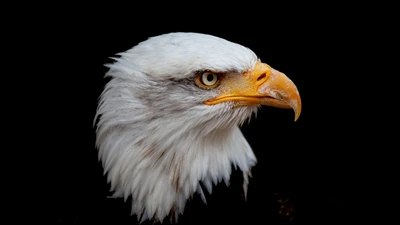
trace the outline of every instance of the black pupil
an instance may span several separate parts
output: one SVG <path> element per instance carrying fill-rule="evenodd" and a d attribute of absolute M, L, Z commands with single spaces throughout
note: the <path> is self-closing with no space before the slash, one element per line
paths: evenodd
<path fill-rule="evenodd" d="M 208 74 L 207 77 L 207 79 L 210 83 L 214 78 L 214 76 L 212 74 Z"/>

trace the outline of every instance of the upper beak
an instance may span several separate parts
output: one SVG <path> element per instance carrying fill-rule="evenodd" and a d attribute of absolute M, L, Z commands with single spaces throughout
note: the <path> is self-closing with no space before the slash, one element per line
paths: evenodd
<path fill-rule="evenodd" d="M 292 108 L 295 113 L 295 121 L 299 118 L 301 111 L 301 101 L 299 93 L 295 84 L 284 74 L 272 68 L 268 65 L 260 62 L 258 62 L 253 70 L 239 75 L 237 74 L 228 74 L 222 79 L 218 89 L 220 90 L 221 94 L 215 98 L 206 101 L 205 104 L 212 105 L 227 101 L 234 101 L 237 106 L 256 104 L 260 104 L 280 108 Z"/>

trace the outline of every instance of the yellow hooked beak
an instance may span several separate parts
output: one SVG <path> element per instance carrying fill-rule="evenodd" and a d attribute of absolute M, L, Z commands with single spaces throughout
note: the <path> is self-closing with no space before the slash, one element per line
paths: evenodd
<path fill-rule="evenodd" d="M 301 101 L 299 93 L 295 84 L 284 74 L 272 68 L 268 65 L 264 63 L 258 62 L 253 70 L 241 74 L 233 73 L 225 75 L 217 88 L 218 88 L 221 94 L 215 98 L 203 102 L 208 105 L 212 105 L 228 101 L 234 101 L 235 106 L 243 106 L 255 104 L 259 104 L 264 105 L 281 108 L 292 108 L 295 113 L 295 121 L 299 118 L 301 111 Z"/>

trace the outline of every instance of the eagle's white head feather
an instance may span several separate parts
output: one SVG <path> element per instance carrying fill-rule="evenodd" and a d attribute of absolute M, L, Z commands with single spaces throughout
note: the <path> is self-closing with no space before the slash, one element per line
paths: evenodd
<path fill-rule="evenodd" d="M 246 105 L 245 107 L 234 107 L 234 101 L 225 101 L 214 105 L 203 104 L 207 100 L 215 98 L 222 93 L 217 88 L 206 89 L 196 84 L 195 79 L 200 71 L 231 72 L 241 74 L 253 70 L 259 60 L 254 52 L 245 47 L 211 35 L 192 33 L 170 33 L 150 38 L 127 51 L 119 54 L 114 63 L 107 65 L 109 69 L 106 76 L 111 78 L 100 97 L 97 113 L 96 145 L 99 151 L 99 156 L 115 196 L 132 197 L 132 213 L 137 215 L 141 220 L 150 219 L 161 222 L 169 215 L 176 219 L 184 210 L 186 202 L 196 191 L 205 200 L 200 181 L 210 194 L 212 190 L 212 186 L 222 181 L 229 185 L 232 164 L 243 172 L 245 193 L 251 168 L 256 164 L 256 158 L 251 148 L 240 131 L 239 126 L 257 112 L 259 104 Z"/>

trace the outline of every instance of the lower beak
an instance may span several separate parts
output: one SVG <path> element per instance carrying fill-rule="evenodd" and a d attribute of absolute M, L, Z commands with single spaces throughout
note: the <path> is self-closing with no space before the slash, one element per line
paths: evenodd
<path fill-rule="evenodd" d="M 205 104 L 212 105 L 227 101 L 234 101 L 236 106 L 243 106 L 247 105 L 258 104 L 281 108 L 292 108 L 295 113 L 295 121 L 299 118 L 301 111 L 301 101 L 299 93 L 295 84 L 284 74 L 272 68 L 268 65 L 260 62 L 258 62 L 253 70 L 242 74 L 228 74 L 222 79 L 218 89 L 220 90 L 221 94 L 215 98 L 206 101 Z"/>

